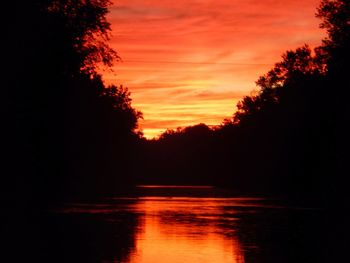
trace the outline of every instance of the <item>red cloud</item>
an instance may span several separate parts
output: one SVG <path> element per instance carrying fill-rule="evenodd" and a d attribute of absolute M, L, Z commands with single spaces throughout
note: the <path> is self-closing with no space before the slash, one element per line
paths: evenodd
<path fill-rule="evenodd" d="M 104 77 L 107 82 L 117 82 L 129 87 L 136 107 L 144 113 L 145 121 L 141 124 L 146 136 L 153 136 L 161 130 L 204 122 L 208 124 L 219 124 L 224 118 L 232 115 L 237 101 L 256 87 L 254 83 L 258 76 L 268 71 L 279 60 L 282 53 L 288 49 L 293 49 L 306 43 L 312 46 L 320 44 L 324 34 L 318 27 L 319 22 L 314 15 L 319 0 L 296 1 L 292 0 L 200 0 L 162 0 L 116 0 L 108 17 L 112 24 L 113 36 L 110 43 L 125 62 L 116 64 L 115 69 L 116 75 L 104 72 Z"/>

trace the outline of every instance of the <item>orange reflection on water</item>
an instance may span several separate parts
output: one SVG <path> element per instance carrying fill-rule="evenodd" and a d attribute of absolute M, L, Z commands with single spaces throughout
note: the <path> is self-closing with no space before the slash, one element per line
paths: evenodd
<path fill-rule="evenodd" d="M 237 239 L 235 236 L 233 227 L 235 220 L 235 216 L 223 216 L 222 204 L 217 199 L 203 198 L 145 198 L 135 204 L 135 210 L 145 213 L 143 223 L 136 237 L 136 248 L 131 257 L 130 262 L 137 263 L 174 263 L 197 262 L 204 263 L 209 262 L 224 263 L 228 262 L 233 263 L 243 263 L 244 259 L 243 252 Z"/>

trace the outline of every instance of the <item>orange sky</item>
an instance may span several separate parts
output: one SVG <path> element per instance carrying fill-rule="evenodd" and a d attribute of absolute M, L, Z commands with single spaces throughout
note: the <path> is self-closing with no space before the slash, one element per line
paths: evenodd
<path fill-rule="evenodd" d="M 312 46 L 319 45 L 325 33 L 318 28 L 319 20 L 314 16 L 319 0 L 145 0 L 115 0 L 108 18 L 112 25 L 112 36 L 110 44 L 118 53 L 123 61 L 115 64 L 113 73 L 109 72 L 103 73 L 105 81 L 109 83 L 122 84 L 131 90 L 133 101 L 133 106 L 144 113 L 144 119 L 140 124 L 146 137 L 151 138 L 168 128 L 204 123 L 211 125 L 220 124 L 224 118 L 230 117 L 236 109 L 236 103 L 245 95 L 256 89 L 255 82 L 259 76 L 267 72 L 280 58 L 282 53 L 288 49 L 293 49 L 306 43 Z"/>

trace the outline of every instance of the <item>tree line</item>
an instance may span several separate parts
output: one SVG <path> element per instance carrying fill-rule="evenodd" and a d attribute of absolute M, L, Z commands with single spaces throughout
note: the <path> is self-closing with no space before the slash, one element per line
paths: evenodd
<path fill-rule="evenodd" d="M 322 20 L 321 25 L 328 33 L 322 45 L 312 50 L 306 45 L 285 53 L 279 63 L 257 81 L 258 90 L 256 94 L 244 97 L 237 105 L 237 111 L 220 125 L 213 128 L 203 124 L 166 131 L 156 140 L 146 140 L 138 131 L 138 121 L 143 115 L 132 106 L 131 95 L 127 88 L 119 84 L 107 86 L 98 72 L 98 67 L 108 67 L 120 57 L 108 45 L 110 26 L 106 18 L 110 2 L 106 0 L 20 0 L 4 2 L 2 49 L 1 135 L 2 163 L 1 168 L 2 238 L 6 241 L 1 258 L 8 262 L 41 262 L 84 259 L 96 262 L 95 249 L 96 241 L 101 240 L 108 257 L 127 244 L 132 247 L 136 215 L 131 216 L 132 228 L 107 229 L 102 226 L 92 226 L 80 218 L 73 222 L 55 218 L 49 209 L 62 200 L 88 199 L 113 194 L 138 183 L 175 184 L 209 184 L 230 188 L 239 195 L 260 195 L 283 196 L 290 200 L 298 200 L 302 203 L 317 202 L 333 209 L 328 218 L 330 229 L 320 229 L 329 239 L 332 259 L 341 259 L 347 248 L 344 241 L 348 239 L 347 191 L 349 135 L 349 75 L 350 3 L 346 0 L 322 0 L 316 15 Z M 62 251 L 67 245 L 72 250 Z M 85 236 L 84 228 L 90 231 Z"/>
<path fill-rule="evenodd" d="M 345 201 L 346 186 L 348 137 L 349 109 L 348 105 L 349 81 L 349 53 L 350 3 L 344 0 L 323 0 L 317 9 L 316 16 L 322 20 L 320 27 L 327 31 L 327 36 L 318 47 L 312 49 L 306 44 L 294 50 L 289 50 L 283 54 L 281 62 L 275 64 L 272 69 L 256 81 L 258 90 L 254 95 L 246 96 L 237 104 L 237 109 L 231 118 L 224 121 L 221 125 L 211 128 L 203 124 L 166 131 L 156 140 L 144 142 L 143 146 L 149 153 L 139 179 L 146 182 L 214 184 L 233 188 L 237 193 L 244 194 L 258 193 L 268 195 L 277 195 L 298 200 L 311 200 L 327 204 L 334 195 Z"/>
<path fill-rule="evenodd" d="M 239 193 L 259 193 L 284 195 L 294 198 L 309 198 L 326 199 L 344 185 L 344 170 L 347 166 L 348 115 L 349 4 L 346 0 L 323 0 L 317 10 L 316 16 L 322 20 L 321 25 L 327 32 L 327 36 L 319 47 L 312 49 L 307 45 L 286 52 L 270 71 L 258 79 L 256 83 L 259 89 L 254 95 L 244 97 L 238 104 L 234 114 L 220 125 L 210 128 L 204 124 L 167 131 L 156 140 L 146 140 L 138 130 L 138 121 L 143 115 L 133 107 L 130 92 L 120 84 L 106 87 L 99 72 L 99 67 L 109 67 L 120 57 L 108 44 L 111 28 L 106 16 L 110 2 L 106 0 L 37 0 L 33 1 L 17 1 L 7 10 L 13 10 L 12 19 L 6 22 L 5 35 L 5 60 L 6 68 L 3 88 L 5 125 L 3 130 L 4 148 L 8 158 L 4 167 L 6 174 L 4 195 L 39 199 L 43 196 L 48 200 L 113 193 L 119 188 L 139 183 L 213 184 L 232 188 Z"/>
<path fill-rule="evenodd" d="M 107 86 L 99 73 L 99 68 L 110 67 L 114 61 L 119 59 L 118 55 L 108 44 L 111 29 L 106 17 L 110 3 L 108 0 L 36 0 L 10 2 L 11 19 L 6 21 L 5 38 L 5 80 L 3 91 L 5 101 L 3 109 L 6 120 L 3 131 L 4 147 L 7 157 L 4 168 L 4 196 L 10 200 L 15 196 L 36 202 L 50 203 L 55 200 L 82 195 L 94 195 L 100 192 L 108 192 L 121 182 L 132 181 L 128 175 L 133 146 L 140 136 L 137 131 L 138 121 L 143 114 L 132 107 L 130 93 L 127 88 L 119 84 Z"/>

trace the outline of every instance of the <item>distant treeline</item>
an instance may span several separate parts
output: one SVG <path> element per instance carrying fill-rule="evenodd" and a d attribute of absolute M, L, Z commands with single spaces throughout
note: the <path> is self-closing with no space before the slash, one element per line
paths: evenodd
<path fill-rule="evenodd" d="M 255 82 L 259 88 L 255 95 L 245 97 L 237 104 L 237 111 L 220 125 L 211 129 L 204 124 L 167 131 L 157 140 L 145 140 L 138 131 L 138 121 L 143 115 L 132 107 L 129 90 L 121 85 L 106 86 L 98 72 L 99 67 L 109 67 L 120 57 L 108 45 L 110 26 L 106 18 L 110 2 L 106 0 L 36 0 L 11 2 L 12 19 L 5 22 L 5 69 L 2 107 L 4 111 L 3 139 L 4 151 L 8 157 L 3 168 L 5 176 L 3 193 L 6 197 L 17 196 L 33 202 L 40 200 L 45 204 L 59 199 L 114 193 L 119 188 L 137 183 L 210 184 L 230 187 L 242 194 L 256 193 L 275 194 L 296 198 L 314 197 L 318 199 L 337 193 L 345 193 L 345 181 L 347 166 L 349 107 L 349 53 L 350 3 L 345 0 L 323 0 L 317 10 L 317 17 L 322 19 L 321 27 L 329 33 L 322 45 L 312 50 L 306 45 L 284 54 L 281 61 L 270 71 Z"/>
<path fill-rule="evenodd" d="M 110 4 L 108 0 L 19 0 L 3 2 L 2 38 L 1 129 L 1 187 L 2 215 L 1 234 L 5 244 L 1 258 L 5 262 L 55 262 L 84 260 L 90 262 L 98 262 L 93 256 L 100 240 L 108 254 L 123 249 L 126 243 L 132 245 L 133 229 L 119 227 L 112 230 L 97 225 L 97 231 L 82 219 L 72 224 L 55 219 L 49 208 L 64 200 L 83 199 L 112 194 L 138 183 L 211 184 L 232 188 L 239 194 L 261 194 L 282 195 L 294 200 L 316 200 L 336 209 L 329 217 L 332 231 L 328 238 L 339 252 L 347 252 L 346 242 L 338 242 L 348 238 L 343 226 L 348 226 L 347 210 L 337 208 L 347 204 L 349 165 L 348 157 L 349 143 L 349 76 L 350 2 L 346 0 L 323 0 L 316 15 L 323 20 L 321 26 L 329 33 L 321 46 L 312 51 L 307 45 L 284 54 L 282 61 L 256 82 L 260 89 L 256 95 L 244 97 L 237 107 L 238 111 L 221 125 L 212 129 L 203 124 L 166 132 L 157 140 L 146 141 L 138 131 L 138 121 L 143 115 L 132 107 L 129 90 L 121 85 L 106 86 L 98 72 L 98 67 L 108 67 L 120 57 L 107 45 L 111 26 L 105 18 Z M 105 242 L 104 233 L 110 233 L 112 239 Z M 90 233 L 81 232 L 86 227 Z M 67 246 L 72 250 L 62 251 Z"/>
<path fill-rule="evenodd" d="M 335 195 L 345 194 L 348 171 L 349 114 L 350 62 L 349 52 L 350 46 L 350 2 L 345 0 L 330 1 L 323 0 L 318 8 L 316 16 L 322 20 L 321 27 L 329 33 L 320 46 L 312 50 L 308 44 L 282 55 L 282 61 L 276 64 L 273 69 L 258 79 L 256 83 L 259 89 L 254 95 L 244 97 L 237 105 L 237 110 L 230 119 L 225 120 L 222 124 L 214 128 L 210 128 L 204 124 L 173 130 L 168 130 L 160 136 L 158 140 L 144 141 L 142 153 L 149 153 L 142 155 L 143 165 L 138 178 L 144 183 L 214 184 L 233 188 L 240 194 L 258 193 L 268 195 L 279 195 L 295 199 L 326 201 Z"/>

